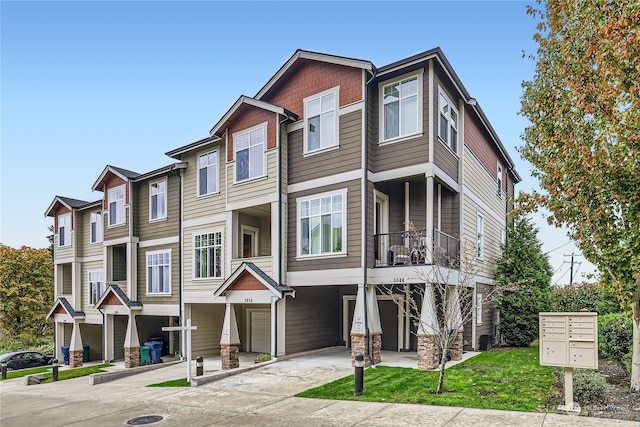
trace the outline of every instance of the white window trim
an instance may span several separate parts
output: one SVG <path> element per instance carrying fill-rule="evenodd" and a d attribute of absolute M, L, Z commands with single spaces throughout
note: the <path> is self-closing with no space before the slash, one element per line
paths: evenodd
<path fill-rule="evenodd" d="M 395 142 L 399 142 L 408 139 L 418 137 L 423 135 L 423 102 L 424 104 L 423 95 L 424 69 L 422 69 L 417 72 L 413 72 L 402 75 L 390 80 L 385 81 L 378 84 L 378 88 L 379 100 L 378 104 L 379 116 L 378 120 L 379 126 L 379 144 L 385 144 Z M 385 139 L 384 101 L 383 96 L 384 87 L 397 82 L 408 79 L 413 77 L 417 77 L 417 128 L 415 133 L 398 136 L 393 138 Z"/>
<path fill-rule="evenodd" d="M 168 211 L 168 182 L 167 177 L 163 179 L 157 180 L 149 182 L 148 188 L 149 190 L 149 222 L 153 222 L 162 221 L 167 219 Z M 163 216 L 159 216 L 155 218 L 152 217 L 152 196 L 151 189 L 153 185 L 164 182 L 165 186 L 164 197 L 165 210 Z"/>
<path fill-rule="evenodd" d="M 479 324 L 478 325 L 483 323 L 483 294 L 481 293 L 477 293 L 476 296 L 476 324 Z"/>
<path fill-rule="evenodd" d="M 58 247 L 67 247 L 71 246 L 71 214 L 70 212 L 64 214 L 58 215 L 58 231 L 57 229 L 58 235 Z M 60 231 L 61 223 L 64 218 L 64 224 L 62 224 L 63 230 L 64 239 L 61 239 L 61 235 Z M 64 240 L 64 244 L 61 244 L 62 240 Z"/>
<path fill-rule="evenodd" d="M 114 227 L 121 226 L 126 224 L 126 183 L 118 186 L 111 188 L 107 190 L 107 209 L 108 221 L 107 223 L 109 228 Z M 111 214 L 110 210 L 111 198 L 111 194 L 119 189 L 123 189 L 123 203 L 122 201 L 123 209 L 122 222 L 111 223 Z"/>
<path fill-rule="evenodd" d="M 102 243 L 104 238 L 103 227 L 103 213 L 103 210 L 94 211 L 90 213 L 90 214 L 89 241 L 90 244 L 95 244 Z M 96 236 L 95 240 L 92 239 L 93 237 L 91 228 L 94 223 L 96 224 Z M 98 216 L 97 221 L 93 221 L 94 214 Z"/>
<path fill-rule="evenodd" d="M 240 235 L 242 240 L 239 242 L 241 246 L 241 250 L 243 249 L 244 241 L 244 234 L 252 235 L 252 253 L 254 253 L 253 257 L 257 257 L 259 253 L 259 228 L 247 225 L 242 224 L 240 227 L 241 231 Z"/>
<path fill-rule="evenodd" d="M 87 275 L 88 281 L 88 299 L 87 304 L 92 307 L 95 304 L 92 300 L 92 283 L 91 279 L 93 274 L 100 274 L 102 280 L 97 283 L 101 283 L 101 289 L 100 293 L 96 297 L 96 302 L 102 294 L 106 289 L 104 277 L 104 271 L 100 269 L 96 270 L 89 270 Z"/>
<path fill-rule="evenodd" d="M 196 155 L 196 186 L 197 184 L 196 193 L 196 198 L 205 197 L 220 193 L 220 165 L 221 159 L 220 155 L 220 151 L 217 147 L 216 149 L 201 152 Z M 208 155 L 215 152 L 217 155 L 217 161 L 215 165 L 216 187 L 214 191 L 208 193 L 200 194 L 200 168 L 199 161 L 200 157 Z"/>
<path fill-rule="evenodd" d="M 234 165 L 233 175 L 234 179 L 234 183 L 243 183 L 251 181 L 262 178 L 267 176 L 267 155 L 266 157 L 268 142 L 267 140 L 268 136 L 268 122 L 264 122 L 260 124 L 249 128 L 247 128 L 232 134 L 233 141 L 234 155 L 233 161 Z M 259 128 L 263 128 L 263 174 L 261 175 L 241 180 L 237 180 L 237 169 L 236 171 L 237 163 L 237 145 L 236 140 L 237 136 L 249 133 Z"/>
<path fill-rule="evenodd" d="M 485 230 L 484 217 L 481 213 L 477 213 L 476 231 L 477 239 L 476 258 L 482 260 L 484 257 L 484 250 Z"/>
<path fill-rule="evenodd" d="M 339 147 L 339 106 L 340 86 L 337 86 L 324 91 L 305 98 L 303 100 L 304 115 L 303 136 L 303 155 L 308 155 L 328 151 Z M 323 147 L 313 150 L 309 150 L 308 145 L 308 121 L 309 115 L 307 111 L 307 104 L 311 101 L 322 97 L 330 93 L 334 93 L 334 145 Z"/>
<path fill-rule="evenodd" d="M 222 228 L 217 228 L 215 229 L 205 230 L 194 232 L 192 234 L 192 243 L 191 247 L 192 251 L 191 254 L 193 258 L 192 261 L 192 280 L 196 282 L 211 280 L 217 280 L 225 278 L 225 260 L 224 256 L 225 254 L 224 233 Z M 195 240 L 196 236 L 207 234 L 211 234 L 214 233 L 221 233 L 221 265 L 220 267 L 221 273 L 220 277 L 213 276 L 205 277 L 196 277 L 196 271 L 195 246 Z"/>
<path fill-rule="evenodd" d="M 153 296 L 172 296 L 172 277 L 171 277 L 173 273 L 172 268 L 172 249 L 162 249 L 164 250 L 149 251 L 145 252 L 145 287 L 146 295 Z M 168 292 L 149 292 L 149 256 L 156 254 L 163 254 L 168 252 L 169 266 L 169 275 Z"/>
<path fill-rule="evenodd" d="M 437 101 L 438 105 L 436 109 L 437 113 L 437 125 L 436 129 L 437 135 L 437 139 L 451 151 L 454 155 L 459 156 L 460 148 L 460 123 L 461 117 L 458 109 L 444 90 L 439 86 L 438 89 L 438 94 Z M 440 126 L 440 112 L 441 114 L 440 98 L 441 96 L 446 99 L 450 108 L 454 110 L 457 116 L 458 120 L 458 124 L 456 130 L 456 139 L 455 144 L 456 148 L 454 150 L 451 146 L 451 141 L 444 141 L 440 136 L 441 131 Z M 452 119 L 449 113 L 449 117 L 447 119 L 447 135 L 450 137 L 449 133 Z"/>
<path fill-rule="evenodd" d="M 502 166 L 498 160 L 497 162 L 497 167 L 496 174 L 497 178 L 496 182 L 497 186 L 498 197 L 501 197 L 503 193 L 503 170 Z"/>
<path fill-rule="evenodd" d="M 345 188 L 337 190 L 321 193 L 299 198 L 296 199 L 296 231 L 297 229 L 296 247 L 297 259 L 328 258 L 347 255 L 347 191 L 349 191 Z M 301 254 L 301 228 L 300 213 L 301 203 L 311 200 L 335 195 L 342 195 L 342 248 L 341 252 L 335 252 L 315 254 Z"/>

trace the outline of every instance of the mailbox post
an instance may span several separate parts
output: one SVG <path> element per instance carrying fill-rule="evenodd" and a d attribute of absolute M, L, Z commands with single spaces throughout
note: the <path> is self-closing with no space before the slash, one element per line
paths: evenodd
<path fill-rule="evenodd" d="M 589 312 L 575 312 L 571 313 L 555 312 L 553 313 L 539 313 L 539 337 L 540 365 L 548 366 L 563 367 L 565 374 L 565 404 L 558 407 L 559 410 L 580 413 L 580 406 L 573 400 L 573 368 L 585 368 L 598 369 L 598 342 L 597 313 Z"/>

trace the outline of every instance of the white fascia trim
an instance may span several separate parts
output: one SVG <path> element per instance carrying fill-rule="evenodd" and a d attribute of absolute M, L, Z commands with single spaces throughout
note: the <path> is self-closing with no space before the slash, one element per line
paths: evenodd
<path fill-rule="evenodd" d="M 340 117 L 344 115 L 352 113 L 357 111 L 364 110 L 364 101 L 358 101 L 343 107 L 340 107 L 338 111 L 338 116 Z M 287 128 L 287 134 L 295 131 L 304 129 L 304 120 L 300 120 L 295 122 L 288 125 Z"/>
<path fill-rule="evenodd" d="M 126 236 L 128 237 L 123 237 L 121 238 L 104 241 L 103 242 L 103 247 L 104 247 L 123 244 L 130 243 L 138 243 L 140 238 L 132 236 Z"/>
<path fill-rule="evenodd" d="M 54 260 L 54 265 L 65 264 L 74 262 L 76 260 L 75 257 L 68 257 L 66 258 L 56 258 L 55 262 Z"/>
<path fill-rule="evenodd" d="M 277 195 L 277 191 L 260 197 L 250 199 L 237 202 L 229 203 L 225 206 L 227 211 L 233 211 L 263 204 L 269 204 L 278 200 Z"/>
<path fill-rule="evenodd" d="M 145 315 L 168 316 L 179 316 L 180 308 L 178 304 L 149 304 L 145 303 L 143 306 L 142 311 L 136 313 L 136 315 Z"/>
<path fill-rule="evenodd" d="M 173 236 L 171 237 L 142 241 L 139 242 L 139 248 L 143 248 L 148 247 L 166 245 L 175 243 L 179 243 L 179 236 Z"/>
<path fill-rule="evenodd" d="M 355 285 L 362 282 L 362 268 L 351 268 L 349 269 L 339 269 L 317 270 L 313 270 L 297 272 L 287 272 L 287 286 L 310 286 L 333 285 Z"/>
<path fill-rule="evenodd" d="M 496 220 L 502 227 L 506 227 L 506 221 L 505 214 L 500 214 L 496 212 L 489 206 L 478 196 L 469 188 L 463 185 L 463 195 L 468 197 L 485 212 L 490 216 Z"/>
<path fill-rule="evenodd" d="M 288 192 L 289 194 L 301 191 L 309 190 L 335 184 L 342 184 L 348 181 L 358 180 L 362 180 L 362 169 L 358 169 L 334 175 L 288 185 Z"/>
<path fill-rule="evenodd" d="M 183 303 L 188 304 L 223 304 L 227 301 L 225 296 L 215 297 L 213 291 L 184 291 L 182 295 Z"/>
<path fill-rule="evenodd" d="M 380 182 L 395 179 L 402 178 L 413 175 L 427 174 L 428 163 L 425 163 L 418 164 L 404 167 L 385 171 L 372 173 L 371 171 L 369 174 L 369 179 L 373 182 Z"/>
<path fill-rule="evenodd" d="M 433 176 L 441 180 L 448 186 L 453 189 L 460 191 L 461 185 L 458 183 L 441 169 L 433 163 L 432 168 Z"/>
<path fill-rule="evenodd" d="M 198 227 L 212 225 L 219 223 L 226 223 L 226 216 L 225 212 L 220 214 L 186 220 L 183 223 L 183 228 L 185 229 L 194 227 Z"/>

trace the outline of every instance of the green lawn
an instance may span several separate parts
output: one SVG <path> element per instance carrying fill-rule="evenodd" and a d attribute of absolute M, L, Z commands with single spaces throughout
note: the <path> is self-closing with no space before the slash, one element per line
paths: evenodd
<path fill-rule="evenodd" d="M 352 375 L 298 394 L 299 397 L 404 403 L 514 410 L 523 411 L 543 411 L 554 389 L 554 367 L 539 366 L 538 347 L 532 348 L 485 352 L 462 363 L 447 369 L 444 383 L 445 393 L 435 394 L 439 372 L 414 369 L 381 366 L 366 369 L 364 375 L 364 394 L 354 398 L 354 379 Z"/>
<path fill-rule="evenodd" d="M 105 372 L 104 368 L 110 366 L 109 362 L 103 364 L 71 369 L 59 369 L 58 376 L 58 381 L 79 377 L 101 372 Z M 46 382 L 51 382 L 52 372 L 52 367 L 49 366 L 27 369 L 6 372 L 7 373 L 7 379 L 23 377 L 29 375 L 36 375 L 36 374 L 44 376 L 48 378 Z"/>
<path fill-rule="evenodd" d="M 147 387 L 190 387 L 191 383 L 186 380 L 188 379 L 184 378 L 179 379 L 171 380 L 165 382 L 147 385 Z"/>

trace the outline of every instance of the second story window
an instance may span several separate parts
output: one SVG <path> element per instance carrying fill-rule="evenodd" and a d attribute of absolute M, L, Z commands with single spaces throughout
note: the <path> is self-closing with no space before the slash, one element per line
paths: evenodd
<path fill-rule="evenodd" d="M 311 152 L 335 146 L 337 145 L 337 103 L 339 98 L 337 89 L 333 89 L 318 95 L 304 99 L 305 135 L 305 152 Z"/>
<path fill-rule="evenodd" d="M 167 180 L 151 183 L 149 189 L 150 198 L 149 203 L 149 212 L 150 220 L 154 220 L 166 218 L 167 214 L 167 193 L 166 195 L 167 187 Z"/>
<path fill-rule="evenodd" d="M 67 213 L 58 216 L 58 224 L 59 246 L 62 247 L 71 245 L 71 213 Z"/>
<path fill-rule="evenodd" d="M 440 91 L 439 96 L 439 137 L 443 142 L 449 146 L 454 153 L 457 153 L 458 116 L 458 112 L 444 92 Z"/>
<path fill-rule="evenodd" d="M 301 200 L 298 205 L 299 219 L 299 255 L 319 255 L 341 253 L 345 251 L 343 244 L 344 223 L 345 219 L 343 202 L 346 196 L 343 193 L 317 196 Z"/>
<path fill-rule="evenodd" d="M 170 259 L 171 255 L 171 251 L 159 251 L 155 252 L 147 252 L 147 294 L 171 294 L 171 263 Z"/>
<path fill-rule="evenodd" d="M 125 223 L 125 186 L 123 185 L 108 190 L 109 224 L 110 225 L 117 225 Z"/>
<path fill-rule="evenodd" d="M 218 191 L 218 151 L 213 151 L 202 155 L 198 156 L 198 196 L 200 196 L 215 193 Z"/>
<path fill-rule="evenodd" d="M 266 125 L 259 126 L 233 135 L 236 164 L 236 182 L 239 182 L 263 176 L 265 168 L 265 151 L 264 146 Z"/>
<path fill-rule="evenodd" d="M 90 217 L 90 243 L 97 243 L 103 241 L 103 236 L 102 211 L 97 211 L 95 212 L 91 212 Z"/>
<path fill-rule="evenodd" d="M 194 235 L 194 278 L 218 278 L 222 277 L 222 233 L 219 232 Z"/>
<path fill-rule="evenodd" d="M 88 304 L 92 306 L 95 305 L 105 289 L 104 284 L 104 276 L 102 270 L 97 270 L 93 271 L 88 271 L 88 279 L 89 283 L 88 288 L 88 298 L 89 296 Z"/>
<path fill-rule="evenodd" d="M 418 75 L 383 85 L 381 94 L 382 102 L 382 126 L 383 128 L 382 139 L 387 140 L 414 134 L 419 131 L 419 124 Z"/>
<path fill-rule="evenodd" d="M 501 165 L 498 161 L 497 166 L 497 184 L 498 196 L 502 196 L 501 195 L 503 188 L 503 170 Z"/>

